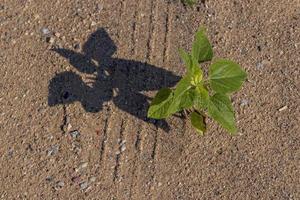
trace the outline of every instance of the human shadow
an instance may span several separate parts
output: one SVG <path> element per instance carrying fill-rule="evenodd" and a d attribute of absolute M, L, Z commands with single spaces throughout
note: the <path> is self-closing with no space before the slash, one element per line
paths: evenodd
<path fill-rule="evenodd" d="M 161 120 L 151 120 L 147 118 L 147 112 L 149 105 L 149 98 L 140 92 L 145 91 L 157 90 L 163 87 L 172 87 L 177 83 L 180 77 L 175 75 L 171 72 L 154 66 L 149 64 L 137 61 L 111 57 L 117 51 L 117 47 L 106 31 L 102 27 L 92 34 L 82 48 L 82 53 L 67 49 L 59 48 L 51 49 L 60 55 L 69 60 L 70 64 L 75 67 L 78 71 L 82 73 L 94 75 L 94 78 L 91 84 L 85 83 L 79 73 L 68 71 L 57 74 L 52 79 L 49 84 L 49 89 L 48 102 L 49 106 L 54 106 L 60 104 L 70 104 L 76 101 L 80 101 L 85 111 L 94 113 L 101 111 L 103 107 L 103 103 L 112 100 L 117 107 L 144 121 L 152 123 L 168 132 L 169 127 L 166 122 Z"/>

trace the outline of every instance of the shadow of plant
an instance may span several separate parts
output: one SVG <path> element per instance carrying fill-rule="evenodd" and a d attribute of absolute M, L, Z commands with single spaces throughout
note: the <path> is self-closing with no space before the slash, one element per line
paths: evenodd
<path fill-rule="evenodd" d="M 58 48 L 51 49 L 60 55 L 69 60 L 70 64 L 76 68 L 79 72 L 96 75 L 91 84 L 85 83 L 80 75 L 74 72 L 68 71 L 57 74 L 49 83 L 49 89 L 48 102 L 49 106 L 53 106 L 61 104 L 68 104 L 79 101 L 87 112 L 98 112 L 102 110 L 104 102 L 112 100 L 117 107 L 144 121 L 152 123 L 167 131 L 169 128 L 166 122 L 161 120 L 149 120 L 147 117 L 147 112 L 149 105 L 148 100 L 151 99 L 140 92 L 145 91 L 157 90 L 163 87 L 172 87 L 178 82 L 180 78 L 169 71 L 144 63 L 132 60 L 113 58 L 112 56 L 118 49 L 106 31 L 102 27 L 92 34 L 82 48 L 83 53 L 79 53 L 68 49 Z M 117 95 L 113 95 L 113 90 L 117 91 Z"/>

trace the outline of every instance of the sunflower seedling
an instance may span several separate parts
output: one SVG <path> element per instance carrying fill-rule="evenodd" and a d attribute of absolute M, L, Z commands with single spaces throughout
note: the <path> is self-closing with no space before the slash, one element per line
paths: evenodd
<path fill-rule="evenodd" d="M 231 103 L 230 94 L 240 89 L 247 76 L 246 72 L 235 62 L 225 59 L 213 59 L 213 52 L 212 47 L 209 41 L 204 28 L 200 28 L 196 34 L 191 53 L 188 53 L 181 49 L 179 49 L 180 56 L 186 66 L 187 72 L 177 84 L 175 88 L 161 88 L 152 101 L 148 111 L 148 118 L 161 119 L 167 118 L 173 114 L 184 111 L 184 113 L 188 113 L 192 126 L 202 135 L 206 130 L 205 117 L 211 117 L 216 121 L 231 134 L 235 134 L 237 130 L 236 126 L 233 107 Z M 200 64 L 207 61 L 212 61 L 207 78 L 205 78 L 200 66 Z"/>

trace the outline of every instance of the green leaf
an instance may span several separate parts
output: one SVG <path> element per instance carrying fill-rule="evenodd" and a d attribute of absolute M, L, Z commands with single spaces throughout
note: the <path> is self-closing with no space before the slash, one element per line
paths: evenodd
<path fill-rule="evenodd" d="M 179 111 L 185 109 L 191 108 L 193 106 L 195 97 L 195 90 L 191 88 L 183 94 L 181 98 L 179 106 L 178 105 Z"/>
<path fill-rule="evenodd" d="M 172 103 L 169 108 L 168 111 L 169 114 L 173 114 L 181 110 L 182 109 L 181 105 L 185 105 L 182 103 L 188 100 L 186 99 L 190 97 L 187 94 L 188 90 L 192 87 L 191 85 L 188 77 L 183 77 L 178 83 L 174 92 L 173 100 Z"/>
<path fill-rule="evenodd" d="M 192 70 L 188 73 L 188 77 L 189 76 L 191 80 L 190 81 L 193 86 L 195 86 L 201 83 L 203 77 L 203 73 L 196 59 L 192 57 L 191 56 L 192 64 L 192 68 L 191 66 Z"/>
<path fill-rule="evenodd" d="M 233 92 L 239 90 L 239 89 L 245 80 L 247 75 L 245 71 L 237 64 L 234 62 L 228 60 L 222 59 L 220 59 L 211 65 L 209 72 L 209 78 L 210 84 L 212 89 L 218 93 L 224 93 L 224 94 Z"/>
<path fill-rule="evenodd" d="M 195 95 L 194 102 L 195 106 L 198 110 L 205 109 L 208 107 L 209 99 L 209 94 L 207 90 L 201 85 L 200 85 L 195 88 Z"/>
<path fill-rule="evenodd" d="M 197 60 L 193 57 L 187 53 L 182 49 L 179 49 L 179 53 L 183 61 L 187 68 L 187 77 L 191 78 L 190 79 L 191 84 L 195 86 L 200 83 L 203 77 L 203 73 L 202 70 L 201 70 Z"/>
<path fill-rule="evenodd" d="M 204 28 L 199 28 L 199 29 L 195 36 L 195 40 L 192 47 L 192 55 L 197 61 L 201 63 L 201 62 L 208 61 L 212 60 L 213 54 L 212 46 L 211 45 L 206 35 L 205 30 Z"/>
<path fill-rule="evenodd" d="M 150 118 L 158 119 L 167 118 L 169 115 L 168 110 L 172 102 L 173 93 L 171 89 L 167 88 L 163 88 L 156 94 L 155 98 L 152 101 L 150 106 L 148 110 L 147 116 Z"/>
<path fill-rule="evenodd" d="M 196 112 L 192 112 L 190 116 L 191 122 L 193 126 L 197 131 L 199 133 L 202 135 L 204 135 L 202 134 L 206 131 L 206 127 L 203 116 L 199 114 Z"/>
<path fill-rule="evenodd" d="M 228 96 L 224 94 L 217 93 L 211 97 L 209 102 L 208 109 L 208 113 L 210 117 L 211 117 L 219 123 L 227 130 L 231 133 L 235 133 L 237 130 L 236 126 L 235 125 L 235 121 L 233 108 L 231 104 L 231 102 Z"/>
<path fill-rule="evenodd" d="M 184 50 L 180 48 L 179 49 L 179 54 L 184 63 L 187 68 L 187 71 L 190 72 L 192 71 L 192 66 L 193 68 L 191 56 Z"/>

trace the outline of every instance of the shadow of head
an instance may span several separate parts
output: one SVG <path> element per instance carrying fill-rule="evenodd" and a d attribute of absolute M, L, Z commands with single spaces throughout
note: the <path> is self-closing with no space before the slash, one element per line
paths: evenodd
<path fill-rule="evenodd" d="M 99 28 L 98 30 L 91 34 L 87 42 L 84 44 L 83 49 L 84 54 L 88 56 L 88 57 L 96 60 L 100 62 L 101 60 L 98 59 L 107 59 L 111 57 L 117 50 L 117 48 L 114 42 L 104 28 Z"/>
<path fill-rule="evenodd" d="M 83 73 L 92 74 L 96 72 L 99 65 L 104 63 L 111 59 L 111 57 L 117 50 L 117 48 L 113 41 L 104 28 L 100 28 L 88 37 L 87 42 L 83 45 L 81 53 L 69 49 L 59 48 L 53 48 L 52 51 L 54 51 L 63 57 L 69 60 L 70 64 L 76 68 L 79 71 Z"/>
<path fill-rule="evenodd" d="M 63 72 L 58 74 L 49 82 L 49 91 L 48 102 L 49 106 L 54 106 L 60 104 L 69 104 L 77 101 L 81 103 L 84 109 L 88 112 L 97 112 L 101 110 L 104 102 L 112 100 L 115 105 L 120 109 L 138 118 L 156 125 L 168 131 L 167 123 L 157 121 L 153 122 L 146 117 L 150 99 L 141 92 L 148 91 L 157 90 L 163 87 L 172 87 L 177 83 L 180 77 L 175 75 L 171 72 L 155 66 L 137 61 L 124 59 L 114 58 L 112 56 L 118 49 L 104 28 L 100 28 L 90 36 L 84 45 L 81 52 L 60 48 L 51 49 L 68 60 L 72 66 L 76 68 L 81 73 L 70 72 Z M 95 75 L 93 84 L 89 85 L 81 79 L 80 73 Z M 116 95 L 112 95 L 116 88 L 118 92 Z M 110 72 L 105 73 L 106 70 Z"/>

